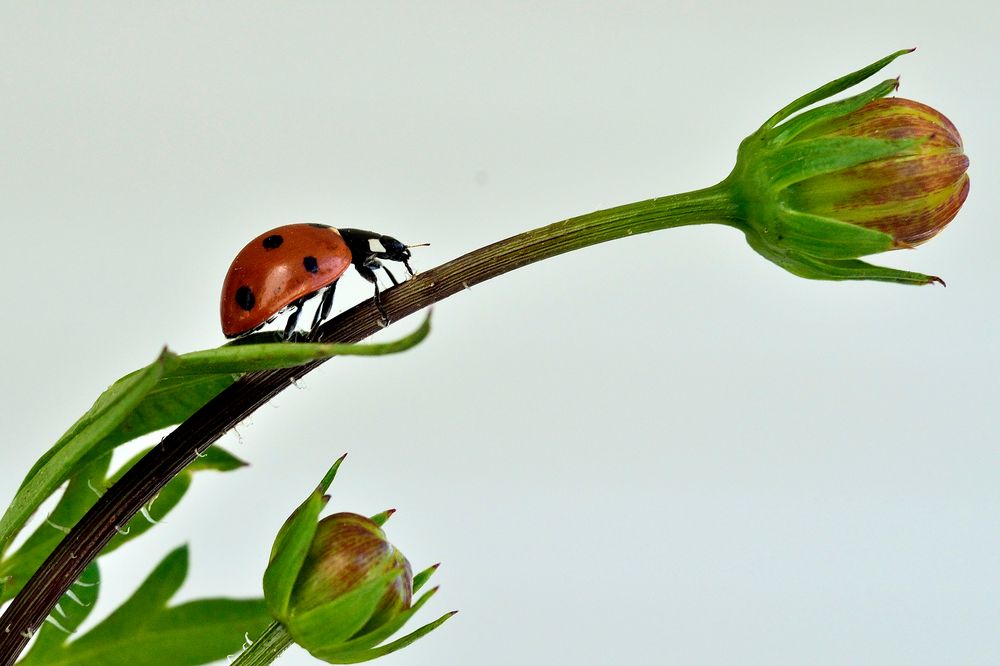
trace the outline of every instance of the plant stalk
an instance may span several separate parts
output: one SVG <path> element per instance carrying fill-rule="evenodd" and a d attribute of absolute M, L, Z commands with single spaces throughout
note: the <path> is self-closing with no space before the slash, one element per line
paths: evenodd
<path fill-rule="evenodd" d="M 266 666 L 278 658 L 292 643 L 293 639 L 283 625 L 276 621 L 265 629 L 263 633 L 251 644 L 232 662 L 230 666 Z"/>
<path fill-rule="evenodd" d="M 68 588 L 123 525 L 154 497 L 166 483 L 223 435 L 280 392 L 324 362 L 316 361 L 299 367 L 247 373 L 178 426 L 110 488 L 68 534 L 0 616 L 0 666 L 10 666 Z M 706 223 L 740 226 L 741 214 L 729 184 L 725 180 L 718 185 L 689 193 L 656 198 L 595 212 L 561 221 L 490 244 L 418 275 L 382 294 L 382 304 L 392 323 L 457 293 L 500 275 L 544 259 L 606 241 L 667 228 Z M 378 311 L 370 298 L 322 325 L 316 334 L 319 341 L 353 343 L 364 339 L 384 328 Z"/>

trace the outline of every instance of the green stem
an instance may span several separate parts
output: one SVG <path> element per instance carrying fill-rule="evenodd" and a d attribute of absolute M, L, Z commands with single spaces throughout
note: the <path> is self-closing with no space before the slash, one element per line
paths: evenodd
<path fill-rule="evenodd" d="M 277 394 L 324 362 L 320 359 L 297 367 L 247 373 L 168 434 L 165 438 L 113 485 L 72 529 L 0 616 L 0 666 L 10 666 L 63 594 L 116 533 L 115 526 L 126 523 L 201 452 Z M 382 305 L 392 323 L 481 282 L 544 259 L 606 241 L 661 229 L 714 222 L 735 226 L 740 225 L 740 209 L 728 180 L 718 185 L 689 193 L 656 198 L 582 215 L 519 234 L 468 253 L 383 292 Z M 363 340 L 384 328 L 381 317 L 370 298 L 322 325 L 314 334 L 315 341 L 347 343 Z"/>
<path fill-rule="evenodd" d="M 503 272 L 566 252 L 622 237 L 682 226 L 710 223 L 737 225 L 740 220 L 740 210 L 727 180 L 715 186 L 686 193 L 660 197 L 585 214 L 517 235 L 454 260 L 460 262 L 475 255 L 480 259 L 491 262 L 515 256 Z M 495 276 L 491 270 L 483 279 Z"/>
<path fill-rule="evenodd" d="M 293 643 L 292 638 L 283 625 L 275 621 L 265 629 L 263 633 L 251 644 L 232 662 L 230 666 L 265 666 L 272 663 L 276 659 Z"/>

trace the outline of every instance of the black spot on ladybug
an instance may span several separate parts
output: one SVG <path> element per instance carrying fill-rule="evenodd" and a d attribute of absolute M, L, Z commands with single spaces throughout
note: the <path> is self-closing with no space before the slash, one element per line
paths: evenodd
<path fill-rule="evenodd" d="M 235 295 L 236 302 L 243 310 L 248 311 L 252 310 L 255 304 L 255 297 L 250 287 L 244 285 L 238 288 Z"/>
<path fill-rule="evenodd" d="M 274 234 L 269 236 L 265 238 L 262 243 L 264 248 L 268 250 L 276 249 L 282 245 L 284 240 L 282 236 L 278 234 Z"/>
<path fill-rule="evenodd" d="M 328 225 L 319 223 L 308 223 L 308 226 L 325 229 L 332 228 Z"/>
<path fill-rule="evenodd" d="M 316 258 L 312 256 L 306 256 L 303 260 L 303 264 L 306 271 L 310 273 L 316 273 L 319 269 L 318 263 Z"/>

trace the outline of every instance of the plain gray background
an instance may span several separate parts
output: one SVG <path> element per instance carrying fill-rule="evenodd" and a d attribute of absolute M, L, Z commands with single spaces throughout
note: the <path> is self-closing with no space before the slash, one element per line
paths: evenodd
<path fill-rule="evenodd" d="M 335 458 L 349 451 L 330 506 L 369 514 L 395 506 L 388 534 L 418 568 L 441 560 L 440 592 L 412 626 L 458 607 L 458 617 L 384 664 L 993 664 L 1000 663 L 997 296 L 998 12 L 993 3 L 848 1 L 837 3 L 400 3 L 3 3 L 0 7 L 0 219 L 3 225 L 3 496 L 10 498 L 30 464 L 118 377 L 152 360 L 163 344 L 182 353 L 220 345 L 217 298 L 228 263 L 246 241 L 270 227 L 303 220 L 373 229 L 432 246 L 416 251 L 415 265 L 427 268 L 514 233 L 591 210 L 710 185 L 729 173 L 739 141 L 789 99 L 899 48 L 920 47 L 883 73 L 903 76 L 899 94 L 937 106 L 960 127 L 972 163 L 970 199 L 953 224 L 925 247 L 875 261 L 944 276 L 948 288 L 802 281 L 759 258 L 731 228 L 677 229 L 605 244 L 520 270 L 439 304 L 427 343 L 401 357 L 335 360 L 261 410 L 221 444 L 253 464 L 247 471 L 199 478 L 185 503 L 155 532 L 104 560 L 106 584 L 95 618 L 109 612 L 171 547 L 190 542 L 193 568 L 180 597 L 256 594 L 275 530 Z M 337 311 L 369 295 L 366 283 L 351 273 L 340 283 Z M 296 648 L 280 664 L 315 663 Z M 387 340 L 413 329 L 413 318 L 384 333 Z"/>

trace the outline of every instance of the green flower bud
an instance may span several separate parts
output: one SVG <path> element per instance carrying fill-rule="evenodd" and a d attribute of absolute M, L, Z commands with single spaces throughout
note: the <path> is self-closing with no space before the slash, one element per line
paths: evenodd
<path fill-rule="evenodd" d="M 807 110 L 802 109 L 862 81 L 908 50 L 904 50 L 805 95 L 777 113 L 740 145 L 736 166 L 727 181 L 740 208 L 740 224 L 750 245 L 762 255 L 796 275 L 819 279 L 867 279 L 920 284 L 942 280 L 932 276 L 870 265 L 858 259 L 863 256 L 916 245 L 930 239 L 954 218 L 969 192 L 968 163 L 958 131 L 944 115 L 920 103 L 886 96 L 898 87 L 897 79 L 890 79 L 861 94 Z"/>
<path fill-rule="evenodd" d="M 337 513 L 322 519 L 318 524 L 307 556 L 300 570 L 293 589 L 290 604 L 290 616 L 305 613 L 332 602 L 377 580 L 385 591 L 359 631 L 363 633 L 382 625 L 399 613 L 409 608 L 412 597 L 412 570 L 409 562 L 386 538 L 383 530 L 370 519 L 354 513 Z"/>
<path fill-rule="evenodd" d="M 356 663 L 369 660 L 404 647 L 437 627 L 455 613 L 449 613 L 401 638 L 386 644 L 381 644 L 402 627 L 435 592 L 436 588 L 424 593 L 414 602 L 413 597 L 436 569 L 436 565 L 414 576 L 408 560 L 386 538 L 381 526 L 392 512 L 386 512 L 370 518 L 351 513 L 337 513 L 318 521 L 319 515 L 329 498 L 324 494 L 336 474 L 341 457 L 318 487 L 283 525 L 276 538 L 264 579 L 264 596 L 271 613 L 292 639 L 316 657 L 330 663 Z"/>

